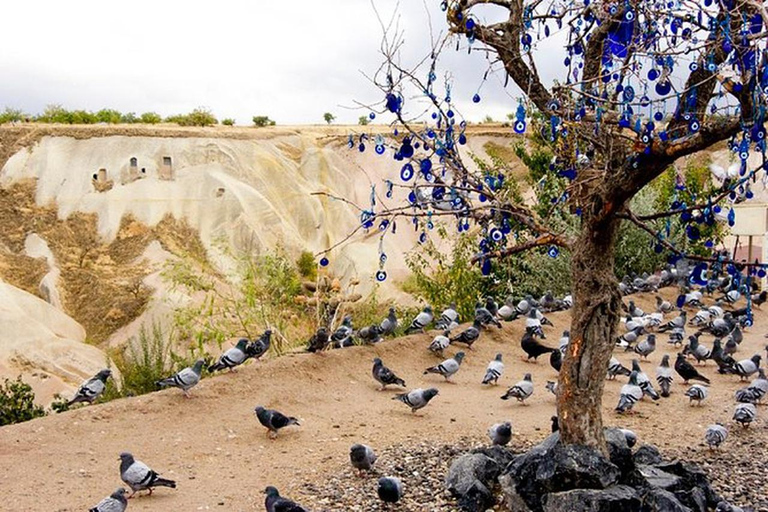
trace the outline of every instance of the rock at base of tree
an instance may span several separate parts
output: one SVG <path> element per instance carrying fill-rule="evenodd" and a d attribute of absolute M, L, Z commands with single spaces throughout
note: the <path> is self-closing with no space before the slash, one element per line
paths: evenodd
<path fill-rule="evenodd" d="M 653 465 L 657 464 L 661 464 L 663 460 L 657 448 L 651 445 L 643 445 L 634 453 L 633 458 L 635 464 Z"/>
<path fill-rule="evenodd" d="M 634 466 L 632 451 L 628 445 L 625 434 L 619 428 L 606 428 L 604 432 L 608 449 L 609 457 L 610 461 L 618 467 L 622 474 L 624 476 L 630 473 Z"/>
<path fill-rule="evenodd" d="M 692 510 L 681 503 L 673 493 L 660 489 L 652 489 L 643 496 L 644 510 L 654 511 L 675 512 L 692 512 Z"/>
<path fill-rule="evenodd" d="M 495 504 L 495 499 L 489 488 L 494 486 L 503 467 L 494 459 L 482 453 L 470 453 L 461 456 L 452 463 L 445 480 L 445 486 L 458 500 L 461 510 L 467 512 L 482 512 Z M 504 460 L 503 448 L 490 453 Z"/>
<path fill-rule="evenodd" d="M 631 487 L 624 485 L 618 485 L 603 489 L 577 489 L 568 491 L 552 493 L 545 496 L 543 500 L 543 512 L 641 512 L 641 501 L 636 491 Z"/>

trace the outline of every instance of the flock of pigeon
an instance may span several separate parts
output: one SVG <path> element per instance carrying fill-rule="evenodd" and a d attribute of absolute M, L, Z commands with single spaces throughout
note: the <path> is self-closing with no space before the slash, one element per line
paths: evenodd
<path fill-rule="evenodd" d="M 667 334 L 669 343 L 681 348 L 672 367 L 668 355 L 664 355 L 655 374 L 660 393 L 640 367 L 638 358 L 633 360 L 631 369 L 625 367 L 614 357 L 610 362 L 606 378 L 629 377 L 621 390 L 616 412 L 628 413 L 646 396 L 654 400 L 669 396 L 676 372 L 685 384 L 693 380 L 704 383 L 692 385 L 685 393 L 692 403 L 700 404 L 707 399 L 710 381 L 688 359 L 704 365 L 710 359 L 716 362 L 718 373 L 738 375 L 742 380 L 758 375 L 751 383 L 735 393 L 736 407 L 732 418 L 746 428 L 757 416 L 755 405 L 768 394 L 768 385 L 759 354 L 737 361 L 733 357 L 743 339 L 742 329 L 749 324 L 749 308 L 735 308 L 744 291 L 728 276 L 695 291 L 685 288 L 675 307 L 658 296 L 656 311 L 645 313 L 631 300 L 625 306 L 624 333 L 616 341 L 616 346 L 647 360 L 656 350 L 657 338 Z M 521 346 L 529 361 L 549 353 L 549 364 L 559 372 L 571 336 L 564 330 L 558 348 L 548 347 L 539 341 L 547 338 L 542 326 L 553 326 L 544 314 L 570 308 L 573 302 L 569 295 L 560 300 L 546 293 L 539 301 L 529 296 L 519 301 L 509 298 L 500 308 L 492 298 L 477 303 L 473 323 L 456 334 L 451 333 L 459 328 L 459 316 L 454 305 L 447 307 L 437 319 L 428 305 L 411 322 L 405 333 L 424 332 L 430 327 L 439 332 L 426 348 L 442 358 L 449 345 L 460 344 L 471 350 L 485 329 L 521 318 L 526 320 Z M 397 330 L 399 321 L 392 307 L 382 323 L 354 330 L 349 315 L 334 332 L 321 326 L 308 342 L 307 352 L 318 352 L 332 348 L 342 348 L 361 343 L 376 343 Z M 128 497 L 121 487 L 89 512 L 124 512 L 130 499 L 136 492 L 164 486 L 175 488 L 175 482 L 164 478 L 127 452 L 120 455 L 120 477 L 132 492 Z M 250 358 L 258 359 L 269 350 L 271 331 L 267 330 L 255 341 L 241 339 L 208 368 L 211 372 L 227 369 L 233 371 Z M 652 292 L 676 282 L 687 282 L 686 276 L 678 276 L 674 269 L 666 269 L 659 274 L 623 279 L 620 290 L 626 295 L 639 291 Z M 301 425 L 298 419 L 260 405 L 253 411 L 270 438 L 276 437 L 282 428 Z M 158 382 L 158 387 L 178 387 L 186 395 L 200 381 L 204 360 L 197 360 L 194 365 Z M 103 370 L 83 384 L 70 404 L 81 402 L 91 403 L 103 393 L 110 370 Z M 439 393 L 435 387 L 414 389 L 392 396 L 415 412 L 427 406 Z M 266 512 L 300 512 L 306 510 L 270 486 L 264 491 Z M 350 464 L 361 473 L 372 469 L 377 459 L 373 448 L 356 443 L 350 450 Z M 460 369 L 466 354 L 461 351 L 436 365 L 425 369 L 424 375 L 437 374 L 449 381 Z M 384 476 L 378 480 L 378 496 L 384 503 L 397 503 L 404 493 L 400 479 Z M 403 381 L 378 358 L 373 360 L 372 375 L 383 391 L 388 386 L 407 387 Z M 502 400 L 517 399 L 522 405 L 535 391 L 530 372 L 501 396 Z M 503 355 L 499 354 L 489 363 L 480 382 L 484 385 L 496 385 L 504 371 Z M 488 435 L 493 445 L 507 445 L 512 438 L 512 426 L 508 421 L 490 426 Z M 727 438 L 728 430 L 718 422 L 707 429 L 705 439 L 710 447 L 719 447 Z M 702 301 L 704 293 L 722 293 L 713 306 L 705 307 Z M 766 292 L 748 297 L 754 306 L 766 301 Z M 700 339 L 704 333 L 715 337 L 710 350 Z M 635 434 L 626 429 L 627 442 L 632 446 L 636 440 Z M 549 381 L 546 388 L 556 394 L 557 383 Z M 699 308 L 690 320 L 686 308 Z M 557 431 L 557 416 L 552 416 L 552 431 Z M 686 329 L 693 330 L 686 340 Z M 676 312 L 669 321 L 665 317 Z"/>

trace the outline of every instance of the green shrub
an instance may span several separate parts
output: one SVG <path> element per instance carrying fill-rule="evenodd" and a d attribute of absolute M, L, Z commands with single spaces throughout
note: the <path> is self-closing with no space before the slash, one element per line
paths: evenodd
<path fill-rule="evenodd" d="M 311 281 L 315 281 L 317 277 L 317 263 L 313 254 L 308 251 L 303 251 L 300 255 L 296 262 L 298 271 L 301 277 Z"/>
<path fill-rule="evenodd" d="M 221 124 L 227 126 L 234 126 L 235 124 L 235 120 L 231 118 L 226 118 L 222 120 Z"/>
<path fill-rule="evenodd" d="M 139 122 L 139 118 L 137 116 L 134 112 L 127 112 L 129 113 L 121 114 L 120 123 L 129 124 L 137 123 Z"/>
<path fill-rule="evenodd" d="M 267 116 L 254 116 L 252 119 L 254 125 L 257 127 L 273 126 L 277 123 L 272 120 Z"/>
<path fill-rule="evenodd" d="M 0 124 L 15 122 L 21 122 L 30 117 L 21 110 L 9 107 L 6 107 L 4 111 L 0 115 Z"/>
<path fill-rule="evenodd" d="M 43 408 L 34 403 L 35 395 L 30 385 L 24 383 L 19 376 L 15 381 L 5 379 L 4 384 L 0 386 L 0 426 L 8 425 L 27 421 L 39 417 L 45 416 L 45 412 Z"/>
<path fill-rule="evenodd" d="M 368 125 L 370 121 L 368 116 L 360 116 L 358 120 L 358 124 L 364 126 Z"/>
<path fill-rule="evenodd" d="M 160 115 L 154 112 L 146 112 L 141 115 L 139 119 L 141 123 L 148 124 L 158 124 L 162 122 L 162 119 Z"/>
<path fill-rule="evenodd" d="M 166 122 L 177 124 L 181 126 L 198 126 L 202 127 L 214 125 L 218 123 L 216 118 L 209 109 L 202 107 L 198 107 L 188 114 L 179 114 L 170 116 L 165 119 Z"/>
<path fill-rule="evenodd" d="M 118 124 L 121 122 L 122 116 L 120 112 L 116 110 L 112 109 L 105 109 L 98 110 L 95 115 L 97 122 L 101 123 L 114 124 Z"/>
<path fill-rule="evenodd" d="M 327 112 L 323 114 L 323 119 L 324 119 L 326 123 L 330 125 L 336 118 L 332 113 L 328 112 Z"/>

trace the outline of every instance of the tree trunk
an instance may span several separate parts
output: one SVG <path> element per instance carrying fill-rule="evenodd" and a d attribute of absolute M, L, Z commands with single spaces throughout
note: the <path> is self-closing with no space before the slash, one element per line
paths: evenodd
<path fill-rule="evenodd" d="M 602 398 L 607 369 L 615 342 L 621 304 L 621 298 L 614 272 L 614 249 L 619 220 L 612 216 L 603 220 L 595 219 L 603 202 L 597 200 L 594 210 L 586 208 L 583 214 L 581 232 L 572 250 L 572 279 L 573 301 L 571 328 L 571 338 L 560 373 L 558 389 L 558 417 L 561 439 L 565 444 L 579 444 L 594 447 L 605 453 L 607 449 L 603 432 L 602 409 Z"/>

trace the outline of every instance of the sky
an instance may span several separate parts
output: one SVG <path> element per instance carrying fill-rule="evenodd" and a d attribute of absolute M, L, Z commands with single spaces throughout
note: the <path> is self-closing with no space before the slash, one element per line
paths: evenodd
<path fill-rule="evenodd" d="M 431 37 L 436 37 L 447 28 L 437 0 L 220 0 L 216 2 L 195 2 L 172 0 L 134 0 L 130 2 L 25 0 L 4 5 L 4 18 L 15 22 L 3 24 L 4 43 L 0 58 L 0 108 L 10 106 L 35 114 L 49 104 L 60 104 L 69 109 L 97 110 L 106 107 L 128 112 L 156 111 L 164 116 L 188 111 L 201 106 L 209 108 L 220 118 L 235 118 L 238 124 L 249 124 L 253 115 L 267 115 L 279 124 L 322 124 L 325 111 L 335 114 L 338 123 L 353 123 L 370 111 L 357 105 L 379 102 L 383 95 L 365 76 L 373 74 L 384 60 L 380 51 L 383 31 L 376 13 L 386 22 L 394 17 L 403 34 L 402 61 L 413 64 L 429 52 Z M 453 96 L 464 118 L 477 122 L 487 115 L 499 120 L 516 109 L 519 93 L 496 75 L 481 83 L 488 62 L 482 52 L 453 51 L 454 45 L 445 52 L 440 65 L 454 76 Z M 555 64 L 548 58 L 540 69 L 546 76 Z M 471 99 L 478 90 L 483 100 L 476 105 Z"/>

